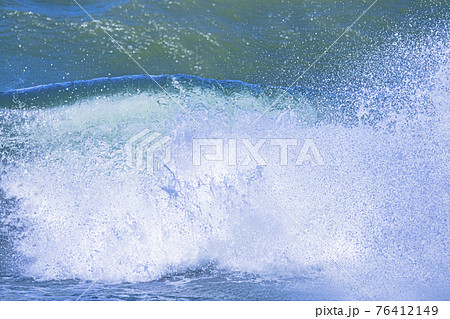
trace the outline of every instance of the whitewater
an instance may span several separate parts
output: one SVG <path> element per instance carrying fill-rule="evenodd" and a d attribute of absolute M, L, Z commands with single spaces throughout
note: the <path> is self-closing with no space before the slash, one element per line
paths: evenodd
<path fill-rule="evenodd" d="M 93 281 L 110 284 L 148 282 L 191 271 L 203 273 L 203 269 L 222 273 L 226 277 L 237 273 L 263 280 L 304 282 L 306 286 L 325 281 L 340 295 L 366 299 L 365 291 L 376 298 L 445 298 L 448 273 L 448 114 L 448 92 L 441 81 L 448 80 L 448 64 L 444 64 L 431 80 L 430 91 L 414 92 L 432 98 L 432 109 L 404 108 L 375 122 L 362 123 L 363 115 L 356 113 L 355 123 L 340 119 L 334 121 L 320 94 L 312 97 L 284 95 L 282 112 L 272 110 L 253 125 L 254 121 L 277 98 L 245 84 L 234 83 L 229 93 L 218 82 L 185 76 L 163 76 L 169 95 L 158 89 L 132 89 L 106 97 L 86 98 L 76 102 L 52 107 L 25 106 L 19 100 L 15 106 L 1 109 L 2 203 L 10 203 L 2 216 L 2 225 L 15 252 L 20 258 L 18 265 L 21 275 L 41 281 L 62 280 Z M 238 167 L 209 163 L 196 167 L 191 164 L 192 138 L 313 138 L 326 160 L 326 166 L 309 165 L 281 167 L 277 165 Z M 173 158 L 167 167 L 153 175 L 141 173 L 125 165 L 124 145 L 129 138 L 146 128 L 163 133 L 173 138 Z M 38 90 L 53 94 L 52 87 Z"/>
<path fill-rule="evenodd" d="M 190 75 L 131 75 L 52 83 L 20 89 L 6 87 L 0 95 L 0 300 L 297 300 L 449 300 L 449 283 L 450 99 L 449 33 L 442 29 L 439 36 L 416 40 L 401 39 L 391 48 L 382 47 L 345 70 L 345 81 L 322 88 L 253 84 L 235 80 L 218 80 Z M 279 165 L 279 150 L 266 144 L 260 150 L 268 164 L 231 165 L 218 161 L 193 165 L 192 150 L 194 139 L 250 140 L 254 144 L 261 139 L 280 139 L 313 140 L 324 160 L 324 166 L 313 161 L 293 165 L 301 146 L 289 148 L 289 165 Z M 152 175 L 126 165 L 126 142 L 145 128 L 171 138 L 171 160 Z"/>

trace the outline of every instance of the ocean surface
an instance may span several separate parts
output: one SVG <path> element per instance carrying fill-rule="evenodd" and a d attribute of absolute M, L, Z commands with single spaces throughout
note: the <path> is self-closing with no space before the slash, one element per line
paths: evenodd
<path fill-rule="evenodd" d="M 0 300 L 450 300 L 449 214 L 450 210 L 450 2 L 446 1 L 322 0 L 286 1 L 261 0 L 185 1 L 58 0 L 44 1 L 0 1 L 0 242 Z M 141 171 L 127 164 L 126 141 L 146 129 L 171 137 L 171 160 L 155 172 Z M 267 163 L 255 160 L 242 165 L 247 155 L 238 153 L 240 166 L 215 160 L 193 165 L 193 139 L 222 139 L 229 153 L 233 141 L 255 144 L 263 138 L 260 150 Z M 302 166 L 294 163 L 304 141 L 312 141 L 325 162 L 320 166 L 314 153 Z M 270 145 L 273 140 L 299 140 L 299 145 L 289 147 L 287 165 L 281 165 L 281 147 Z"/>

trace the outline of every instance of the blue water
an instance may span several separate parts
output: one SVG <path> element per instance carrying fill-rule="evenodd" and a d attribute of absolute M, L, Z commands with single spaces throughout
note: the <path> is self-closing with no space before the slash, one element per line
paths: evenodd
<path fill-rule="evenodd" d="M 89 1 L 78 1 L 143 67 L 137 66 L 73 1 L 0 1 L 1 73 L 0 92 L 0 300 L 446 300 L 450 299 L 449 244 L 449 183 L 450 115 L 448 2 L 444 1 L 380 1 L 291 87 L 292 83 L 371 3 L 358 1 Z M 234 166 L 210 162 L 195 167 L 192 163 L 192 147 L 194 138 L 249 139 L 253 143 L 264 138 L 312 139 L 326 162 L 322 167 L 311 161 L 301 166 L 292 165 L 300 147 L 289 149 L 289 165 L 280 167 L 278 150 L 267 143 L 260 150 L 269 163 Z M 153 175 L 126 165 L 126 141 L 146 128 L 171 137 L 172 159 Z"/>

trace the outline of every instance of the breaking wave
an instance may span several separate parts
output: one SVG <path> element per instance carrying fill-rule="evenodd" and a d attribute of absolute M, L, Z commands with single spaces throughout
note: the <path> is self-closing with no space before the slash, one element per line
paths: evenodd
<path fill-rule="evenodd" d="M 140 76 L 73 82 L 0 93 L 0 115 L 2 256 L 17 254 L 17 258 L 4 267 L 15 267 L 23 275 L 42 280 L 61 279 L 101 280 L 108 282 L 134 282 L 155 280 L 167 275 L 211 265 L 220 269 L 272 276 L 298 276 L 327 278 L 335 287 L 354 286 L 357 295 L 362 287 L 375 298 L 446 298 L 448 284 L 449 132 L 449 76 L 448 49 L 439 47 L 432 52 L 442 57 L 421 84 L 378 88 L 377 92 L 388 93 L 381 98 L 366 88 L 353 94 L 351 103 L 338 95 L 300 88 L 290 89 L 248 84 L 237 81 L 218 81 L 183 75 L 151 77 Z M 194 138 L 250 139 L 253 143 L 260 139 L 285 138 L 314 141 L 326 162 L 322 167 L 312 161 L 300 166 L 278 166 L 278 150 L 265 143 L 260 152 L 269 160 L 267 165 L 232 166 L 215 162 L 192 166 L 192 142 Z M 154 174 L 143 173 L 125 165 L 124 144 L 145 128 L 170 136 L 172 140 L 172 161 Z M 299 146 L 290 148 L 289 159 L 299 153 Z"/>

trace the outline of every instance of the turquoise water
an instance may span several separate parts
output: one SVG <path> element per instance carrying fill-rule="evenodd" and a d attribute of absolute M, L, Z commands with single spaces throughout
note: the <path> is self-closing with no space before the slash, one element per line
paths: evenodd
<path fill-rule="evenodd" d="M 373 3 L 369 1 L 261 1 L 78 1 L 98 22 L 93 22 L 74 1 L 0 1 L 0 36 L 2 56 L 0 86 L 0 300 L 372 300 L 449 300 L 449 290 L 449 84 L 449 5 L 447 1 L 379 1 L 330 48 L 328 47 Z M 191 165 L 193 138 L 249 139 L 253 143 L 262 138 L 314 139 L 326 165 L 278 166 L 278 152 L 267 144 L 260 149 L 268 165 L 233 166 L 220 164 Z M 146 128 L 171 137 L 172 161 L 152 175 L 126 166 L 126 141 Z M 118 41 L 140 66 L 119 48 L 102 29 Z"/>
<path fill-rule="evenodd" d="M 202 76 L 207 78 L 240 80 L 245 82 L 287 86 L 334 41 L 371 4 L 366 1 L 307 0 L 297 1 L 99 1 L 80 3 L 151 74 L 174 74 L 179 73 Z M 46 1 L 44 5 L 38 1 L 2 1 L 1 9 L 2 75 L 0 89 L 12 89 L 64 81 L 83 80 L 108 76 L 119 76 L 144 73 L 139 67 L 117 48 L 108 36 L 72 1 Z M 302 81 L 303 85 L 321 88 L 331 81 L 341 82 L 353 63 L 360 65 L 376 50 L 391 50 L 396 43 L 419 41 L 419 37 L 431 37 L 447 28 L 449 6 L 447 1 L 379 1 L 369 10 L 361 21 L 343 37 L 335 49 L 329 51 Z"/>

